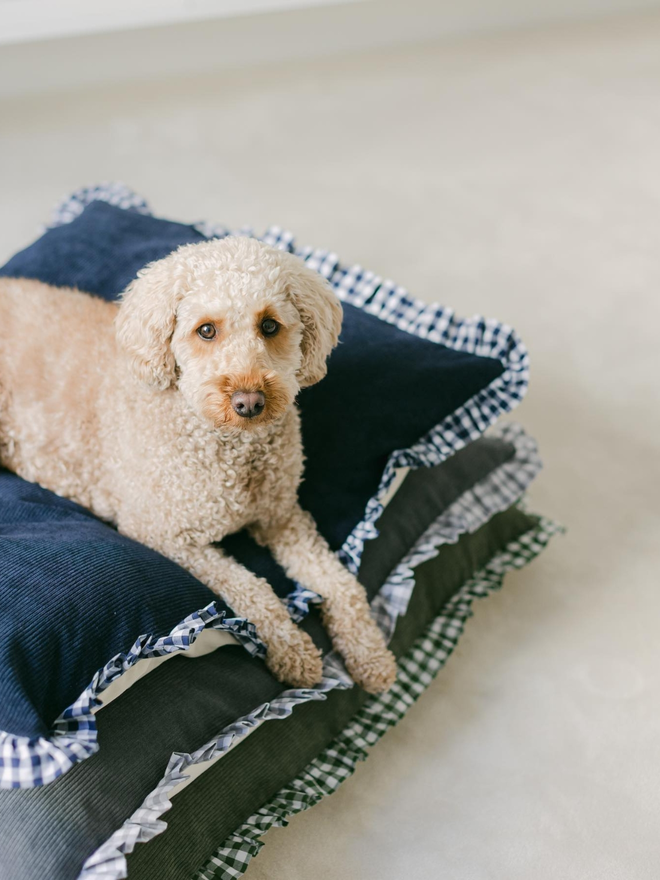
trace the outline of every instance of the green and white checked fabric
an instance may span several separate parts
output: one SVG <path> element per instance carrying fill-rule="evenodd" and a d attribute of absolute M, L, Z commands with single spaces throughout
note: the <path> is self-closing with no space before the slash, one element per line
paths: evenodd
<path fill-rule="evenodd" d="M 449 600 L 439 615 L 405 655 L 399 659 L 397 680 L 389 692 L 370 698 L 338 737 L 294 779 L 269 802 L 260 808 L 217 849 L 191 880 L 235 880 L 244 873 L 252 857 L 257 855 L 263 845 L 262 837 L 270 828 L 286 826 L 290 816 L 307 809 L 335 791 L 343 781 L 352 775 L 358 761 L 366 759 L 369 750 L 391 727 L 395 725 L 430 684 L 453 651 L 471 614 L 472 602 L 500 588 L 506 572 L 521 568 L 534 559 L 561 528 L 551 520 L 540 518 L 538 524 L 499 552 Z"/>

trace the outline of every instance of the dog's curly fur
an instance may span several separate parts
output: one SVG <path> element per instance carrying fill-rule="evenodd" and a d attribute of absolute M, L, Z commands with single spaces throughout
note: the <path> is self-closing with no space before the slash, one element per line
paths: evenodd
<path fill-rule="evenodd" d="M 226 535 L 246 527 L 258 541 L 268 547 L 290 577 L 323 596 L 324 623 L 356 682 L 373 693 L 387 689 L 395 678 L 395 662 L 371 616 L 363 588 L 335 557 L 296 498 L 303 467 L 299 420 L 294 401 L 299 388 L 318 382 L 326 373 L 326 358 L 338 340 L 342 308 L 330 288 L 298 258 L 247 238 L 231 238 L 185 246 L 142 270 L 126 290 L 119 306 L 75 290 L 54 288 L 28 279 L 0 279 L 0 463 L 22 476 L 87 507 L 126 534 L 176 561 L 225 599 L 237 614 L 252 620 L 266 645 L 268 666 L 279 679 L 295 686 L 311 686 L 321 679 L 321 655 L 309 637 L 293 623 L 271 587 L 214 546 Z M 262 391 L 266 407 L 252 419 L 240 416 L 231 406 L 232 393 Z M 197 331 L 208 323 L 216 335 L 205 340 Z"/>

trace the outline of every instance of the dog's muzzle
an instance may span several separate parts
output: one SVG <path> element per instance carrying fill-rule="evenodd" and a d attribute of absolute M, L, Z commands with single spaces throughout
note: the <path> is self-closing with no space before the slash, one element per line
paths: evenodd
<path fill-rule="evenodd" d="M 253 418 L 261 414 L 265 406 L 265 397 L 263 392 L 259 391 L 245 392 L 247 391 L 236 391 L 231 396 L 231 404 L 234 411 L 240 416 L 244 418 Z"/>

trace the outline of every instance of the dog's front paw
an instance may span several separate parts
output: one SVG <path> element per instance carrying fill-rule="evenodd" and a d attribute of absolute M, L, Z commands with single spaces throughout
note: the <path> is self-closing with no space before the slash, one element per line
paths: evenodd
<path fill-rule="evenodd" d="M 273 675 L 280 681 L 293 687 L 302 688 L 312 687 L 320 682 L 322 677 L 322 656 L 320 651 L 315 645 L 312 639 L 303 631 L 292 624 L 291 629 L 286 634 L 286 638 L 271 640 L 267 648 L 266 663 Z"/>
<path fill-rule="evenodd" d="M 347 670 L 355 682 L 369 693 L 381 693 L 390 689 L 394 683 L 397 673 L 397 667 L 395 657 L 387 647 L 384 636 L 370 615 L 367 603 L 361 613 L 352 616 L 345 612 L 334 616 L 331 621 L 333 630 L 333 643 L 343 656 Z"/>
<path fill-rule="evenodd" d="M 397 673 L 397 667 L 395 658 L 391 651 L 387 649 L 383 642 L 382 646 L 371 648 L 368 653 L 361 651 L 347 651 L 344 658 L 348 672 L 357 684 L 367 692 L 375 694 L 384 692 L 390 689 L 394 683 Z"/>

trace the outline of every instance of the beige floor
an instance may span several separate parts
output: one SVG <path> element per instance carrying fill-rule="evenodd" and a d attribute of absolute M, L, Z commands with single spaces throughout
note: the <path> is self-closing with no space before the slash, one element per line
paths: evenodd
<path fill-rule="evenodd" d="M 268 845 L 247 873 L 252 880 L 403 880 L 484 880 L 655 880 L 660 874 L 660 511 L 659 494 L 660 250 L 660 16 L 456 40 L 421 48 L 214 78 L 0 106 L 0 250 L 4 256 L 28 240 L 53 201 L 82 183 L 121 178 L 149 197 L 157 213 L 186 219 L 215 218 L 233 224 L 278 222 L 297 231 L 302 241 L 322 245 L 406 284 L 417 296 L 500 318 L 516 326 L 532 351 L 533 377 L 529 397 L 516 414 L 539 439 L 547 468 L 532 493 L 534 506 L 561 519 L 570 530 L 527 570 L 509 578 L 507 589 L 479 607 L 458 650 L 435 684 L 338 794 L 268 837 Z"/>

